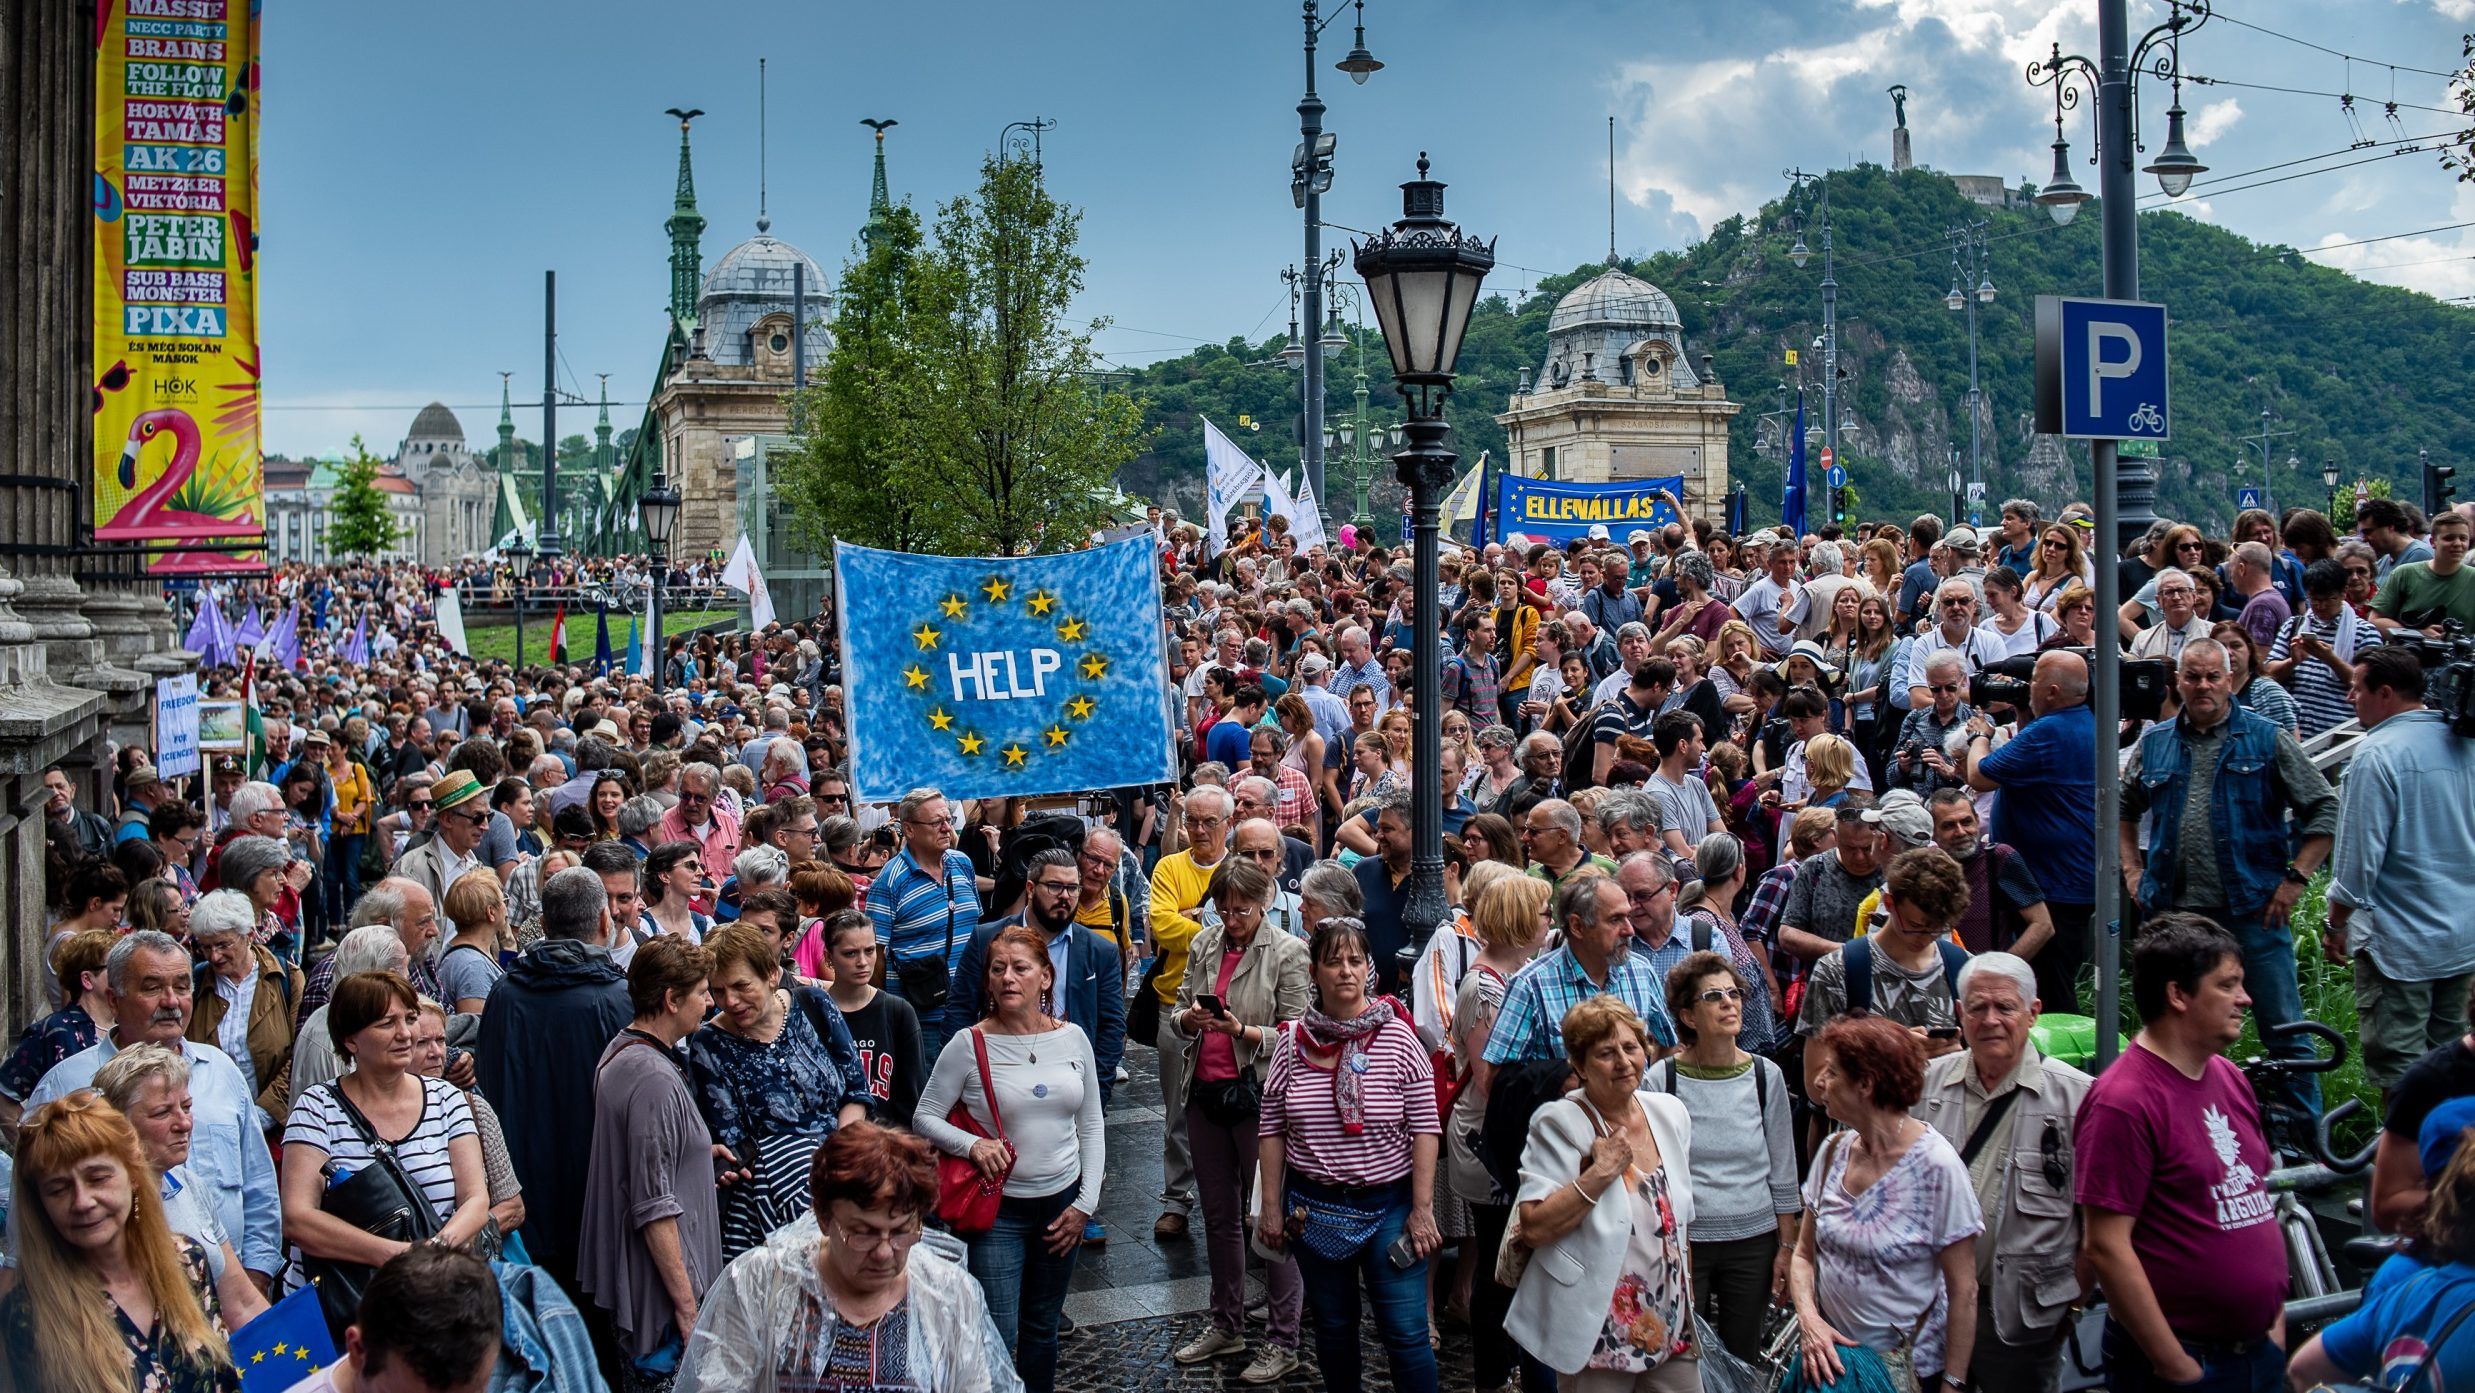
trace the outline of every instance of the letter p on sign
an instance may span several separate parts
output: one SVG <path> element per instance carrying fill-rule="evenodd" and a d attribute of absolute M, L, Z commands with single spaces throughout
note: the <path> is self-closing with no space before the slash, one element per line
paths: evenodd
<path fill-rule="evenodd" d="M 2039 432 L 2078 439 L 2161 440 L 2169 436 L 2167 324 L 2164 306 L 2140 302 L 2041 296 L 2036 305 L 2036 427 Z"/>

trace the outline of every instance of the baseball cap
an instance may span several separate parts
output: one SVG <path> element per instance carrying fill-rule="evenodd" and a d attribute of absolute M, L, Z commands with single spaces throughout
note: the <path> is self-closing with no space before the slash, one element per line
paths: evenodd
<path fill-rule="evenodd" d="M 1330 662 L 1320 653 L 1309 652 L 1299 659 L 1298 670 L 1301 676 L 1309 677 L 1321 675 L 1330 670 Z"/>
<path fill-rule="evenodd" d="M 1641 529 L 1633 529 L 1627 534 L 1627 545 L 1637 545 L 1652 542 L 1654 538 L 1651 532 Z"/>
<path fill-rule="evenodd" d="M 160 783 L 161 779 L 155 767 L 148 763 L 139 763 L 131 768 L 125 778 L 125 787 L 133 792 L 139 789 Z"/>
<path fill-rule="evenodd" d="M 1608 540 L 1610 536 L 1609 529 L 1603 524 L 1592 524 L 1587 532 L 1588 539 L 1601 541 Z"/>
<path fill-rule="evenodd" d="M 2475 1096 L 2450 1099 L 2435 1107 L 2427 1116 L 2418 1133 L 2418 1154 L 2423 1174 L 2427 1179 L 2436 1178 L 2454 1156 L 2463 1139 L 2464 1130 L 2475 1125 Z"/>
<path fill-rule="evenodd" d="M 1885 794 L 1875 806 L 1865 809 L 1861 815 L 1862 822 L 1881 826 L 1905 849 L 1929 845 L 1932 839 L 1932 817 L 1925 804 L 1913 791 L 1902 789 Z"/>
<path fill-rule="evenodd" d="M 1945 541 L 1953 550 L 1961 552 L 1976 552 L 1980 546 L 1980 540 L 1977 532 L 1971 528 L 1963 526 L 1952 529 L 1946 536 Z"/>

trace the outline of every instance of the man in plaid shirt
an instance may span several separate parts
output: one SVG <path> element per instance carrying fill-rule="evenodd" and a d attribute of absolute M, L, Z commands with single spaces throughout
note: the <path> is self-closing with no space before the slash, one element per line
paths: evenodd
<path fill-rule="evenodd" d="M 1499 708 L 1501 673 L 1493 653 L 1495 634 L 1493 619 L 1479 618 L 1469 624 L 1463 652 L 1444 663 L 1441 675 L 1444 710 L 1461 710 L 1471 718 L 1474 727 L 1498 723 L 1501 719 Z"/>
<path fill-rule="evenodd" d="M 1834 846 L 1836 818 L 1830 809 L 1809 808 L 1800 810 L 1792 822 L 1787 855 L 1756 882 L 1750 900 L 1739 921 L 1739 930 L 1748 942 L 1766 944 L 1781 992 L 1802 977 L 1807 962 L 1781 950 L 1776 940 L 1780 920 L 1802 860 Z"/>
<path fill-rule="evenodd" d="M 1563 1059 L 1562 1019 L 1573 1006 L 1602 993 L 1618 996 L 1644 1020 L 1658 1046 L 1671 1047 L 1677 1038 L 1664 1006 L 1663 984 L 1646 963 L 1630 954 L 1629 900 L 1615 877 L 1592 870 L 1567 877 L 1554 899 L 1554 916 L 1565 940 L 1521 970 L 1510 980 L 1482 1060 L 1489 1070 L 1514 1061 Z"/>

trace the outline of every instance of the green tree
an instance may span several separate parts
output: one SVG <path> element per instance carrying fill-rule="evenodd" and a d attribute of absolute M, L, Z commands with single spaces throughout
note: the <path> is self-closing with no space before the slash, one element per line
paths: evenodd
<path fill-rule="evenodd" d="M 375 485 L 381 462 L 367 451 L 362 437 L 357 434 L 350 441 L 351 456 L 339 469 L 339 478 L 329 506 L 326 539 L 330 551 L 339 556 L 372 557 L 394 546 L 404 531 L 392 515 L 386 494 Z"/>
<path fill-rule="evenodd" d="M 1071 326 L 1065 314 L 1084 284 L 1085 260 L 1076 250 L 1081 215 L 1050 198 L 1035 163 L 985 160 L 978 190 L 939 209 L 933 245 L 922 245 L 916 221 L 904 208 L 845 277 L 837 340 L 822 383 L 801 393 L 804 445 L 786 472 L 785 490 L 813 540 L 835 538 L 959 554 L 1013 554 L 1040 543 L 1079 537 L 1107 519 L 1102 498 L 1119 467 L 1134 457 L 1144 439 L 1141 408 L 1130 396 L 1103 388 L 1090 338 L 1106 321 Z"/>

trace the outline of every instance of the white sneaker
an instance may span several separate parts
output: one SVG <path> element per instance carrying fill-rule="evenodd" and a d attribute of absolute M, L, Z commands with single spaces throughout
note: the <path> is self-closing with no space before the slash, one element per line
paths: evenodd
<path fill-rule="evenodd" d="M 1243 1336 L 1211 1326 L 1197 1337 L 1174 1351 L 1173 1358 L 1178 1364 L 1196 1364 L 1228 1354 L 1241 1352 L 1247 1347 Z"/>
<path fill-rule="evenodd" d="M 1270 1384 L 1279 1382 L 1300 1365 L 1299 1356 L 1293 1351 L 1273 1343 L 1266 1343 L 1239 1377 L 1248 1384 Z"/>

